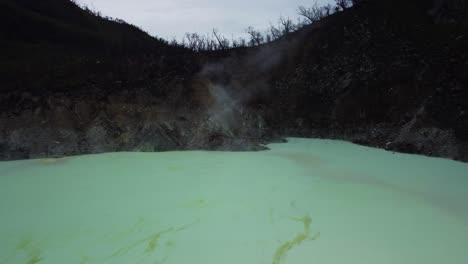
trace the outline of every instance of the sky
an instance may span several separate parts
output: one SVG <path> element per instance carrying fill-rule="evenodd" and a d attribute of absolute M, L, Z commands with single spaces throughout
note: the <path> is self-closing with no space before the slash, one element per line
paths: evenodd
<path fill-rule="evenodd" d="M 312 6 L 315 0 L 197 0 L 76 0 L 80 4 L 88 6 L 91 10 L 98 11 L 103 15 L 122 19 L 141 28 L 153 36 L 161 37 L 169 40 L 173 38 L 181 39 L 186 32 L 205 34 L 210 33 L 214 27 L 228 38 L 245 36 L 245 30 L 249 25 L 262 30 L 268 28 L 270 23 L 275 24 L 280 16 L 289 17 L 294 20 L 298 17 L 296 13 L 297 7 L 301 5 Z M 335 2 L 332 0 L 317 0 L 319 5 Z"/>

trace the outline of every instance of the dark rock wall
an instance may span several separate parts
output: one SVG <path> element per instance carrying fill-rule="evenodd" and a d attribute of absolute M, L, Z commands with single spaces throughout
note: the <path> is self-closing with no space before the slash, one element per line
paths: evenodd
<path fill-rule="evenodd" d="M 445 23 L 439 18 L 445 4 L 436 7 L 427 1 L 398 1 L 363 1 L 357 6 L 332 16 L 272 43 L 258 47 L 199 54 L 165 47 L 146 54 L 126 54 L 120 57 L 96 57 L 74 60 L 65 67 L 46 68 L 41 78 L 31 78 L 31 73 L 20 67 L 23 71 L 4 84 L 0 98 L 0 160 L 63 156 L 114 151 L 157 151 L 198 149 L 221 150 L 262 150 L 264 144 L 289 136 L 313 137 L 342 139 L 390 150 L 444 157 L 468 161 L 468 30 L 459 23 Z M 455 16 L 445 12 L 445 16 Z"/>

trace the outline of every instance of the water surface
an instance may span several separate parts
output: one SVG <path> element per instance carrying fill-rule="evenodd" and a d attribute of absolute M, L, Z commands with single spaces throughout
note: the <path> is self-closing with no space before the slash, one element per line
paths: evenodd
<path fill-rule="evenodd" d="M 386 263 L 437 264 L 468 263 L 468 164 L 447 160 L 388 152 L 339 141 L 291 138 L 287 144 L 270 144 L 271 151 L 244 153 L 213 152 L 121 153 L 81 156 L 58 159 L 0 162 L 0 263 L 47 263 L 56 264 L 91 263 L 264 264 L 301 264 Z"/>

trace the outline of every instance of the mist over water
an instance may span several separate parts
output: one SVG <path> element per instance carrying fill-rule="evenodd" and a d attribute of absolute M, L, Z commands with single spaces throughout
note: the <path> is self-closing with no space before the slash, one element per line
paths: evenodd
<path fill-rule="evenodd" d="M 410 263 L 415 264 L 468 263 L 468 164 L 447 160 L 388 152 L 339 141 L 291 138 L 288 143 L 269 145 L 271 151 L 238 153 L 222 152 L 114 153 L 54 159 L 0 162 L 0 263 L 128 263 L 273 264 Z"/>

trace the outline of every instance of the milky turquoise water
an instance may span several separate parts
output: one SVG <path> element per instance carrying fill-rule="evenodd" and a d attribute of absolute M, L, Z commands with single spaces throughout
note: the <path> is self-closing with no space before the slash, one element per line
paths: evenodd
<path fill-rule="evenodd" d="M 211 152 L 119 153 L 73 157 L 59 159 L 0 162 L 0 263 L 31 263 L 71 264 L 75 263 L 230 264 L 361 264 L 408 263 L 415 264 L 468 263 L 468 165 L 448 160 L 392 153 L 339 141 L 304 139 L 290 139 L 288 144 L 271 144 L 271 151 L 244 153 Z"/>

